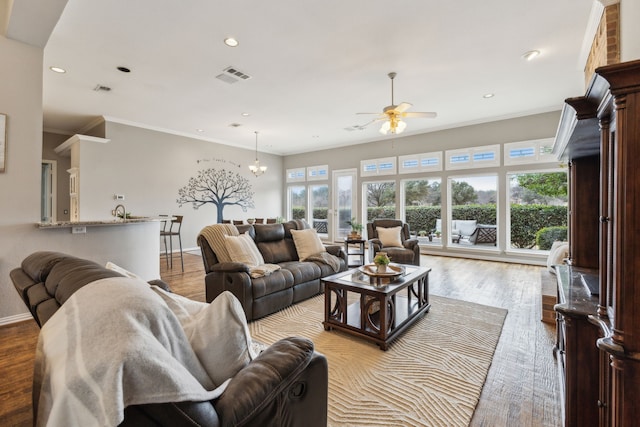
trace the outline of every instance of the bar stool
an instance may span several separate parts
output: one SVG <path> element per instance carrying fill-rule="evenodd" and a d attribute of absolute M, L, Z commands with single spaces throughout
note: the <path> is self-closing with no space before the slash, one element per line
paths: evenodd
<path fill-rule="evenodd" d="M 164 238 L 164 236 L 167 231 L 167 225 L 169 222 L 169 215 L 161 214 L 158 216 L 161 217 L 162 227 L 160 231 L 160 237 L 165 239 L 164 240 L 164 244 L 165 248 L 164 255 L 166 260 L 167 268 L 168 270 L 169 266 L 169 260 L 166 245 L 166 238 Z"/>
<path fill-rule="evenodd" d="M 264 222 L 264 218 L 255 218 L 255 223 L 258 224 L 263 224 Z"/>
<path fill-rule="evenodd" d="M 165 255 L 168 259 L 168 254 L 171 254 L 170 268 L 173 268 L 173 252 L 172 245 L 173 237 L 177 236 L 179 240 L 180 254 L 182 270 L 184 273 L 183 253 L 181 239 L 181 228 L 183 217 L 179 215 L 175 215 L 171 221 L 170 225 L 168 230 L 166 230 L 166 220 L 164 226 L 160 233 L 164 240 Z M 169 239 L 170 252 L 167 252 L 167 236 Z M 177 231 L 173 229 L 175 224 L 177 224 Z"/>
<path fill-rule="evenodd" d="M 233 220 L 233 224 L 236 225 L 243 225 L 244 221 L 242 220 Z"/>

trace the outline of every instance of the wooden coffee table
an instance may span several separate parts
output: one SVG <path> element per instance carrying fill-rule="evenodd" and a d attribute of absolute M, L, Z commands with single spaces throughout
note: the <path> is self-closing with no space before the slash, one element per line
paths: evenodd
<path fill-rule="evenodd" d="M 374 342 L 383 350 L 387 350 L 388 344 L 418 319 L 421 315 L 429 310 L 430 306 L 428 292 L 429 288 L 428 279 L 430 268 L 408 265 L 404 265 L 404 273 L 393 280 L 384 279 L 381 286 L 376 285 L 377 280 L 367 275 L 357 268 L 326 277 L 322 280 L 325 288 L 325 319 L 323 323 L 325 330 L 338 329 Z M 349 304 L 349 298 L 356 301 Z M 358 295 L 348 295 L 353 292 Z"/>

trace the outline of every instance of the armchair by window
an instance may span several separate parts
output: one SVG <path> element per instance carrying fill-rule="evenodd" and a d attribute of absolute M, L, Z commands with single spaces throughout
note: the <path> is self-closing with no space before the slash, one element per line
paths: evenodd
<path fill-rule="evenodd" d="M 420 265 L 420 250 L 417 239 L 410 236 L 409 225 L 400 220 L 392 219 L 377 219 L 367 224 L 368 248 L 369 262 L 372 262 L 377 252 L 386 252 L 392 262 L 404 264 Z"/>

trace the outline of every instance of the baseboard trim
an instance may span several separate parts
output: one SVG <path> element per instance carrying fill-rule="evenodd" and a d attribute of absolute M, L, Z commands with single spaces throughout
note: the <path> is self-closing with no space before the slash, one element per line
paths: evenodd
<path fill-rule="evenodd" d="M 33 319 L 30 313 L 24 313 L 16 315 L 0 318 L 0 326 L 2 326 L 20 322 L 28 320 Z"/>

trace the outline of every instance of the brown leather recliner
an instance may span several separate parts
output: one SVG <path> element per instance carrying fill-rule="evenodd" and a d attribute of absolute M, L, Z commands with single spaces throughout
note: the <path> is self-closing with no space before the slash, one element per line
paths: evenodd
<path fill-rule="evenodd" d="M 242 305 L 248 322 L 276 312 L 293 304 L 323 292 L 322 278 L 336 273 L 329 265 L 316 261 L 300 261 L 290 231 L 310 228 L 306 221 L 292 220 L 284 223 L 244 225 L 237 225 L 239 233 L 248 232 L 255 242 L 266 263 L 278 265 L 282 268 L 265 277 L 251 278 L 248 265 L 235 262 L 221 262 L 203 235 L 199 235 L 197 241 L 201 249 L 205 270 L 206 301 L 210 302 L 225 290 L 233 293 Z M 325 245 L 327 252 L 338 257 L 340 261 L 339 271 L 345 271 L 347 267 L 346 254 L 341 245 Z"/>
<path fill-rule="evenodd" d="M 418 239 L 410 237 L 409 225 L 400 220 L 394 219 L 376 219 L 367 224 L 368 250 L 369 262 L 372 262 L 377 252 L 386 252 L 392 262 L 402 264 L 420 265 L 420 251 Z M 384 246 L 382 242 L 378 237 L 377 227 L 386 228 L 401 227 L 400 238 L 402 246 Z"/>
<path fill-rule="evenodd" d="M 187 402 L 171 402 L 130 406 L 125 409 L 125 417 L 121 426 L 263 426 L 327 426 L 328 367 L 326 357 L 314 351 L 313 343 L 306 338 L 292 337 L 278 341 L 269 347 L 233 377 L 224 393 L 215 401 Z M 72 294 L 80 288 L 98 279 L 121 276 L 116 272 L 105 268 L 91 261 L 56 252 L 35 252 L 23 260 L 21 267 L 11 271 L 10 275 L 15 287 L 39 325 L 43 325 Z M 150 282 L 169 290 L 167 284 L 159 280 Z"/>

